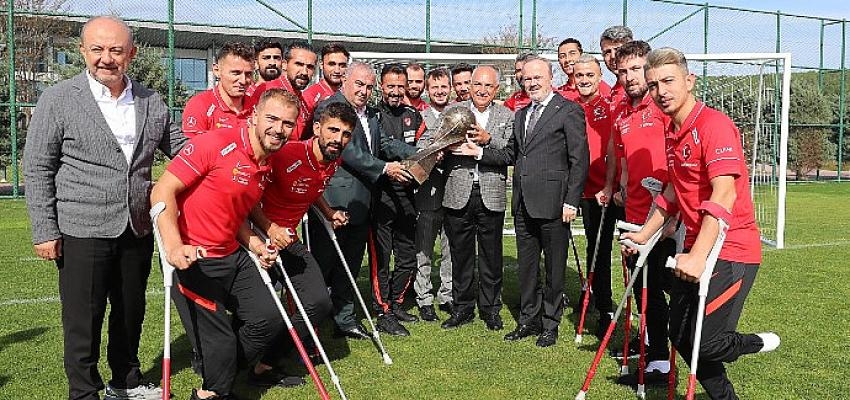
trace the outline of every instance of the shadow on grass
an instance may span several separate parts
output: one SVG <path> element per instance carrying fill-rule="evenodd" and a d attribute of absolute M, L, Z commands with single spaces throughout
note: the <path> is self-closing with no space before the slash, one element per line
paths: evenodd
<path fill-rule="evenodd" d="M 43 334 L 49 329 L 45 327 L 37 327 L 18 331 L 7 334 L 0 338 L 0 351 L 2 351 L 11 345 L 18 343 L 30 341 Z M 9 380 L 11 376 L 0 375 L 0 387 L 3 387 Z"/>

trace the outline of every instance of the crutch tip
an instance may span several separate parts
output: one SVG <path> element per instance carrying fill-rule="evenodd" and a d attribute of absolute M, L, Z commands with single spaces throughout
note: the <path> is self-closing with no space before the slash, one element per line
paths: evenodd
<path fill-rule="evenodd" d="M 579 392 L 575 398 L 575 400 L 585 400 L 586 396 L 586 391 L 583 390 Z"/>
<path fill-rule="evenodd" d="M 581 344 L 582 342 L 582 336 L 581 334 L 577 334 L 574 341 L 577 344 Z"/>
<path fill-rule="evenodd" d="M 628 366 L 622 365 L 620 371 L 620 376 L 624 376 L 629 375 L 629 371 Z"/>
<path fill-rule="evenodd" d="M 383 357 L 383 361 L 385 365 L 392 365 L 393 363 L 393 361 L 388 354 L 384 354 Z"/>
<path fill-rule="evenodd" d="M 645 385 L 638 385 L 636 393 L 637 398 L 644 399 L 646 398 L 646 394 Z"/>

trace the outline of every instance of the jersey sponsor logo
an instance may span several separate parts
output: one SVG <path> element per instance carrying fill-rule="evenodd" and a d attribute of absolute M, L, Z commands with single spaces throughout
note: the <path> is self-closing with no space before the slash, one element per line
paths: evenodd
<path fill-rule="evenodd" d="M 287 166 L 286 172 L 289 173 L 293 172 L 293 171 L 301 165 L 302 165 L 302 161 L 300 160 L 296 160 L 293 164 L 288 167 Z"/>
<path fill-rule="evenodd" d="M 216 127 L 219 128 L 233 128 L 232 124 L 230 122 L 227 117 L 220 117 L 218 122 L 216 122 Z"/>
<path fill-rule="evenodd" d="M 652 127 L 654 124 L 653 118 L 651 110 L 647 109 L 648 110 L 644 110 L 641 116 L 641 122 L 640 126 L 641 128 L 648 127 Z"/>
<path fill-rule="evenodd" d="M 196 127 L 197 123 L 197 119 L 193 116 L 189 116 L 186 120 L 186 123 L 187 127 L 192 128 Z"/>
<path fill-rule="evenodd" d="M 232 180 L 237 183 L 247 186 L 250 180 L 251 174 L 250 170 L 251 166 L 243 164 L 238 159 L 236 164 L 232 170 Z"/>
<path fill-rule="evenodd" d="M 214 111 L 216 107 L 213 103 L 208 109 L 206 113 L 207 117 L 211 117 L 212 116 Z"/>
<path fill-rule="evenodd" d="M 310 185 L 311 178 L 307 177 L 300 177 L 292 183 L 291 190 L 294 193 L 303 195 L 307 193 L 309 189 Z"/>
<path fill-rule="evenodd" d="M 715 154 L 717 155 L 721 155 L 727 153 L 733 152 L 733 148 L 730 146 L 726 146 L 724 147 L 716 148 L 715 150 Z"/>
<path fill-rule="evenodd" d="M 193 153 L 194 149 L 194 145 L 193 143 L 189 143 L 183 148 L 182 153 L 187 156 L 191 156 Z"/>
<path fill-rule="evenodd" d="M 223 148 L 220 152 L 221 156 L 225 156 L 234 150 L 237 146 L 235 142 L 231 142 L 230 144 Z"/>

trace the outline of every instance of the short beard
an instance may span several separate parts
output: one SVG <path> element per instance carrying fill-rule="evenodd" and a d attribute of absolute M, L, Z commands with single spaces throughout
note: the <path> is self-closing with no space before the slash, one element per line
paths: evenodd
<path fill-rule="evenodd" d="M 320 143 L 320 149 L 322 154 L 325 161 L 334 161 L 339 158 L 342 152 L 340 151 L 334 154 L 329 152 L 328 151 L 329 144 L 324 146 L 323 147 Z"/>
<path fill-rule="evenodd" d="M 265 68 L 267 69 L 260 69 L 259 72 L 260 77 L 265 81 L 269 81 L 273 80 L 277 78 L 281 75 L 281 70 L 276 68 L 271 69 Z"/>

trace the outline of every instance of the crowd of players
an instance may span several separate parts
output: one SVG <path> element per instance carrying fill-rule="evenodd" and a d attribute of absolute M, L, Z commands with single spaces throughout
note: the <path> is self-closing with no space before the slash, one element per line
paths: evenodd
<path fill-rule="evenodd" d="M 136 221 L 141 204 L 166 203 L 159 224 L 167 256 L 179 281 L 172 294 L 193 349 L 193 365 L 204 381 L 191 399 L 229 398 L 238 370 L 251 367 L 248 384 L 289 386 L 304 383 L 277 368 L 291 347 L 291 340 L 247 252 L 254 252 L 267 268 L 279 255 L 314 325 L 331 317 L 336 337 L 358 340 L 372 337 L 354 312 L 354 292 L 344 273 L 343 259 L 356 277 L 367 251 L 373 310 L 380 332 L 408 337 L 406 323 L 439 321 L 448 331 L 480 318 L 487 330 L 502 331 L 503 233 L 509 164 L 514 166 L 511 209 L 516 230 L 520 302 L 516 327 L 503 338 L 511 342 L 535 335 L 537 347 L 555 346 L 565 306 L 564 286 L 571 222 L 581 214 L 587 239 L 585 266 L 594 263 L 593 304 L 598 313 L 596 335 L 601 337 L 612 320 L 611 255 L 616 220 L 658 228 L 666 218 L 679 218 L 686 232 L 682 243 L 667 237 L 650 253 L 647 307 L 648 346 L 647 383 L 667 383 L 669 342 L 688 359 L 694 326 L 697 281 L 719 230 L 727 224 L 726 240 L 711 282 L 698 378 L 712 399 L 737 398 L 722 366 L 744 354 L 776 348 L 778 336 L 738 334 L 734 329 L 762 258 L 738 130 L 728 118 L 692 97 L 694 79 L 681 52 L 668 48 L 653 50 L 623 25 L 605 29 L 599 42 L 606 68 L 618 77 L 613 87 L 604 82 L 600 61 L 584 52 L 580 41 L 571 37 L 558 44 L 558 65 L 567 77 L 565 85 L 553 87 L 551 62 L 533 54 L 518 55 L 514 70 L 521 88 L 499 102 L 501 74 L 494 66 L 460 64 L 426 70 L 419 64 L 375 66 L 355 61 L 341 44 L 327 44 L 317 52 L 305 42 L 226 43 L 219 51 L 212 69 L 218 83 L 188 100 L 182 118 L 182 130 L 174 129 L 166 112 L 144 115 L 138 105 L 152 94 L 124 75 L 135 51 L 130 30 L 114 17 L 90 19 L 81 32 L 81 47 L 88 69 L 73 84 L 53 86 L 36 107 L 25 153 L 28 201 L 37 255 L 59 265 L 70 398 L 97 398 L 103 384 L 97 371 L 98 348 L 106 298 L 113 302 L 108 341 L 113 378 L 105 393 L 114 399 L 157 394 L 157 388 L 142 385 L 137 354 L 144 305 L 143 290 L 150 267 L 150 224 Z M 423 185 L 413 183 L 400 162 L 432 143 L 444 112 L 454 107 L 469 108 L 477 122 L 464 143 L 450 147 Z M 144 279 L 134 283 L 134 297 L 124 294 L 122 273 L 110 272 L 113 264 L 123 265 L 128 240 L 148 254 Z M 151 189 L 150 162 L 156 147 L 174 159 Z M 87 218 L 76 215 L 82 207 L 99 207 L 98 195 L 119 205 L 111 215 Z M 104 194 L 115 188 L 93 187 L 85 180 L 116 175 L 124 195 Z M 108 165 L 86 156 L 115 157 L 127 163 L 87 173 L 74 164 Z M 77 225 L 93 227 L 104 217 L 124 223 L 116 231 L 73 229 Z M 439 284 L 432 283 L 435 241 L 440 244 Z M 61 115 L 64 108 L 96 121 L 76 122 Z M 665 185 L 661 194 L 646 190 L 648 177 Z M 647 228 L 628 236 L 640 244 L 653 232 Z M 306 337 L 306 321 L 295 315 L 295 330 Z M 624 252 L 624 269 L 634 270 L 636 257 Z M 416 313 L 403 306 L 412 286 Z M 663 266 L 676 253 L 679 266 L 673 273 Z M 79 311 L 93 299 L 99 306 L 95 311 Z M 376 86 L 381 94 L 378 105 L 369 104 Z M 77 104 L 66 101 L 69 95 L 86 97 Z M 295 233 L 306 213 L 302 239 Z M 116 310 L 116 302 L 128 304 L 126 314 Z M 86 275 L 67 273 L 72 263 Z M 326 231 L 326 220 L 335 228 L 335 239 Z M 634 386 L 633 374 L 618 381 Z M 310 86 L 319 65 L 322 78 Z M 99 138 L 83 137 L 98 129 Z"/>

